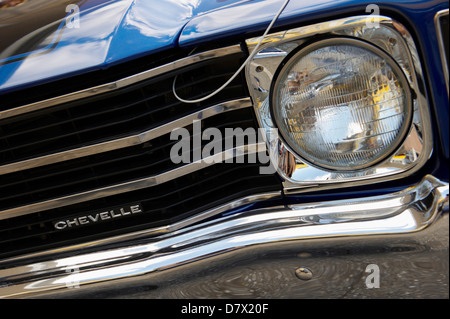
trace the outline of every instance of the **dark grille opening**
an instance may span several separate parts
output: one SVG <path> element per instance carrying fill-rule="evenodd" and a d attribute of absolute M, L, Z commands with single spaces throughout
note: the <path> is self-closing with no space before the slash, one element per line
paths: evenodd
<path fill-rule="evenodd" d="M 177 82 L 177 93 L 184 98 L 191 99 L 203 96 L 213 91 L 227 81 L 245 58 L 243 54 L 235 54 L 214 60 L 202 62 L 192 66 L 139 83 L 128 88 L 90 98 L 80 100 L 63 105 L 7 119 L 0 121 L 0 165 L 33 158 L 135 134 L 151 129 L 208 106 L 231 99 L 243 98 L 247 96 L 242 77 L 234 81 L 222 92 L 208 101 L 192 105 L 179 102 L 172 94 L 172 85 L 175 75 L 178 75 Z"/>
<path fill-rule="evenodd" d="M 83 242 L 96 239 L 169 224 L 180 220 L 186 217 L 206 210 L 236 199 L 257 193 L 281 190 L 281 183 L 278 177 L 274 175 L 259 175 L 259 164 L 232 164 L 220 163 L 194 173 L 154 187 L 60 208 L 20 217 L 0 221 L 0 258 Z M 78 216 L 91 213 L 121 205 L 132 204 L 138 202 L 142 204 L 144 213 L 127 218 L 60 231 L 55 230 L 53 222 L 74 216 Z"/>
<path fill-rule="evenodd" d="M 170 139 L 170 133 L 143 144 L 135 146 L 98 154 L 60 163 L 8 174 L 1 176 L 0 193 L 0 210 L 24 205 L 107 186 L 121 183 L 145 177 L 153 176 L 184 165 L 183 163 L 174 164 L 170 158 L 170 152 L 173 145 L 179 141 Z M 224 137 L 225 128 L 245 128 L 252 127 L 256 129 L 251 109 L 243 109 L 215 116 L 202 121 L 203 130 L 208 127 L 214 127 L 220 129 Z M 187 129 L 192 133 L 192 124 Z M 203 139 L 202 146 L 209 142 Z M 226 146 L 223 140 L 222 149 L 224 150 Z"/>

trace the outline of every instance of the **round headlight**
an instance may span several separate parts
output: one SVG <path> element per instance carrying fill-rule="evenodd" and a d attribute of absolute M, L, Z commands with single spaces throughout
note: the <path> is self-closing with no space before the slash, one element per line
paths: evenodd
<path fill-rule="evenodd" d="M 345 38 L 336 38 L 316 42 L 301 49 L 293 55 L 281 66 L 271 91 L 271 104 L 274 120 L 285 142 L 296 154 L 307 162 L 326 169 L 337 170 L 351 170 L 367 168 L 380 162 L 393 153 L 405 137 L 410 125 L 412 109 L 409 86 L 405 76 L 394 60 L 377 47 L 362 41 Z"/>

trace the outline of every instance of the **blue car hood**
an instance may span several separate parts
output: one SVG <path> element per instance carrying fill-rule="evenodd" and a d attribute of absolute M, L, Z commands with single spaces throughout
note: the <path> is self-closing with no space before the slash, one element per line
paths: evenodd
<path fill-rule="evenodd" d="M 194 17 L 240 1 L 238 0 L 90 0 L 78 1 L 56 0 L 1 0 L 0 5 L 0 92 L 6 92 L 72 75 L 103 68 L 126 60 L 172 48 L 178 46 L 178 38 L 184 26 Z"/>
<path fill-rule="evenodd" d="M 285 0 L 80 0 L 0 0 L 0 93 L 6 92 L 68 76 L 75 75 L 98 69 L 103 69 L 115 64 L 175 47 L 187 47 L 235 36 L 242 38 L 249 35 L 259 34 L 268 24 Z M 310 23 L 317 19 L 334 15 L 357 14 L 371 14 L 365 9 L 373 0 L 291 0 L 273 28 L 291 24 Z M 432 17 L 427 17 L 434 12 L 430 7 L 448 6 L 448 0 L 384 0 L 379 3 L 385 12 L 402 12 L 411 21 L 433 21 Z M 79 11 L 70 12 L 69 4 L 76 4 Z M 428 29 L 423 28 L 416 31 L 421 32 Z"/>

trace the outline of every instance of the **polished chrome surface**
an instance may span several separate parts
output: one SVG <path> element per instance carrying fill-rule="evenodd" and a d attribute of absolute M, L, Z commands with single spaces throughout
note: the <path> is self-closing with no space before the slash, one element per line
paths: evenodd
<path fill-rule="evenodd" d="M 250 98 L 243 98 L 236 100 L 228 101 L 212 106 L 206 108 L 173 121 L 143 132 L 139 134 L 91 145 L 73 149 L 67 151 L 55 153 L 48 155 L 34 158 L 27 160 L 0 166 L 0 175 L 60 162 L 123 148 L 142 144 L 165 134 L 169 133 L 174 129 L 191 125 L 196 120 L 201 120 L 223 113 L 252 106 Z"/>
<path fill-rule="evenodd" d="M 138 82 L 152 78 L 165 73 L 179 69 L 192 64 L 222 56 L 241 52 L 241 48 L 238 44 L 233 46 L 225 47 L 196 54 L 134 75 L 112 82 L 75 92 L 37 102 L 25 105 L 15 108 L 3 111 L 0 111 L 0 120 L 3 119 L 43 109 L 60 104 L 93 96 L 109 92 L 123 88 Z"/>
<path fill-rule="evenodd" d="M 433 145 L 428 103 L 425 89 L 417 83 L 425 83 L 417 50 L 411 36 L 404 26 L 388 17 L 377 16 L 375 21 L 379 23 L 379 28 L 366 27 L 374 22 L 374 16 L 358 16 L 329 21 L 276 33 L 267 36 L 255 57 L 246 67 L 246 75 L 249 89 L 260 126 L 266 129 L 267 134 L 266 139 L 272 163 L 277 167 L 277 171 L 285 180 L 284 185 L 286 193 L 296 193 L 315 188 L 326 189 L 351 185 L 354 186 L 366 184 L 369 180 L 377 182 L 405 177 L 417 171 L 430 157 Z M 288 54 L 306 42 L 313 36 L 344 36 L 364 40 L 380 48 L 390 55 L 398 64 L 405 75 L 414 94 L 413 105 L 413 123 L 404 141 L 396 152 L 376 166 L 351 172 L 344 172 L 322 169 L 309 165 L 301 158 L 278 136 L 271 134 L 276 127 L 271 114 L 269 99 L 269 93 L 274 75 L 280 64 Z M 247 39 L 247 44 L 251 53 L 259 38 Z"/>
<path fill-rule="evenodd" d="M 212 155 L 211 156 L 179 167 L 154 176 L 147 177 L 123 183 L 95 189 L 62 197 L 0 211 L 0 220 L 29 214 L 41 211 L 65 206 L 96 199 L 137 190 L 152 187 L 194 172 L 204 168 L 215 164 L 227 159 L 231 159 L 239 156 L 261 152 L 265 150 L 265 143 L 259 143 L 240 146 Z"/>
<path fill-rule="evenodd" d="M 65 291 L 76 283 L 77 287 L 86 287 L 114 280 L 140 278 L 144 275 L 160 273 L 196 262 L 212 260 L 218 256 L 235 253 L 246 248 L 289 241 L 298 242 L 308 239 L 347 238 L 357 238 L 364 236 L 408 234 L 422 230 L 431 225 L 440 215 L 448 200 L 448 183 L 442 182 L 431 176 L 426 176 L 422 182 L 401 192 L 372 197 L 325 202 L 303 204 L 242 212 L 197 224 L 123 248 L 106 250 L 59 259 L 55 257 L 46 261 L 19 266 L 8 266 L 0 271 L 0 296 L 14 298 L 32 296 L 51 291 Z"/>
<path fill-rule="evenodd" d="M 449 9 L 445 9 L 440 11 L 436 13 L 434 20 L 435 25 L 437 33 L 437 35 L 439 46 L 439 50 L 441 58 L 441 62 L 443 67 L 443 70 L 447 87 L 447 94 L 449 94 L 449 82 L 448 65 L 449 61 L 447 61 L 445 49 L 443 41 L 443 35 L 440 22 L 440 19 L 442 16 L 449 15 Z"/>

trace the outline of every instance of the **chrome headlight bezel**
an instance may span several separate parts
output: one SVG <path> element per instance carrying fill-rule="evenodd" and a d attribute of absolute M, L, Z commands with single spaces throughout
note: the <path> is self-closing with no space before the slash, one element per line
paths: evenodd
<path fill-rule="evenodd" d="M 383 161 L 394 153 L 403 141 L 410 126 L 412 114 L 412 102 L 409 84 L 401 69 L 391 57 L 383 51 L 372 45 L 363 41 L 352 38 L 342 37 L 327 38 L 320 39 L 302 46 L 292 52 L 283 60 L 275 74 L 269 94 L 269 99 L 271 115 L 277 128 L 281 139 L 307 164 L 331 171 L 357 171 L 371 167 Z M 316 160 L 312 159 L 308 153 L 298 148 L 285 130 L 278 115 L 276 101 L 279 93 L 280 77 L 291 65 L 295 64 L 298 58 L 314 50 L 330 46 L 332 45 L 348 45 L 360 48 L 370 52 L 384 59 L 389 66 L 393 69 L 400 83 L 405 90 L 405 112 L 405 120 L 402 124 L 401 130 L 394 140 L 378 158 L 368 163 L 358 165 L 354 164 L 351 168 L 327 164 L 326 161 L 319 162 Z"/>
<path fill-rule="evenodd" d="M 322 188 L 341 187 L 348 184 L 353 186 L 364 184 L 369 180 L 373 182 L 400 178 L 411 174 L 420 169 L 429 158 L 433 148 L 429 109 L 424 86 L 424 80 L 417 50 L 410 34 L 403 25 L 387 17 L 376 16 L 377 26 L 373 27 L 374 15 L 345 18 L 316 24 L 271 34 L 266 37 L 254 57 L 246 66 L 246 76 L 256 115 L 260 126 L 266 129 L 266 143 L 272 163 L 283 179 L 286 192 L 296 192 L 318 186 Z M 287 56 L 301 47 L 318 39 L 344 37 L 366 42 L 384 52 L 395 61 L 405 76 L 411 91 L 412 110 L 410 127 L 402 141 L 392 153 L 373 166 L 343 171 L 328 169 L 314 165 L 298 155 L 279 134 L 273 134 L 277 127 L 271 111 L 270 94 L 276 72 Z M 247 39 L 248 50 L 251 52 L 260 38 Z"/>

